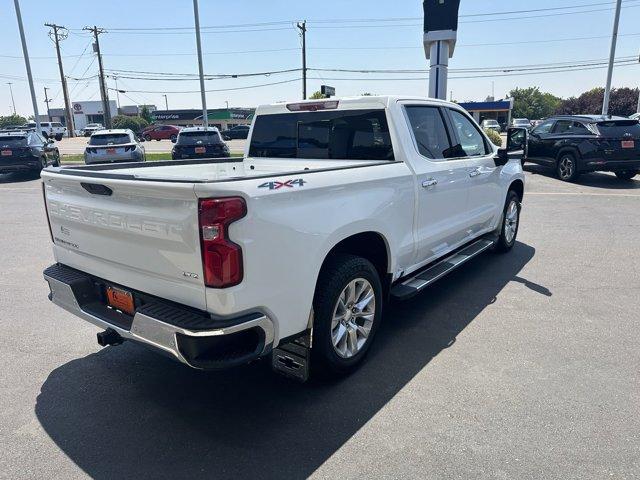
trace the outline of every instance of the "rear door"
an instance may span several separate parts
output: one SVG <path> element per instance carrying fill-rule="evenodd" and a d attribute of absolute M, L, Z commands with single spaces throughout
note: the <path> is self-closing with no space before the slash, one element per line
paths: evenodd
<path fill-rule="evenodd" d="M 411 102 L 404 105 L 405 116 L 414 141 L 415 150 L 408 152 L 417 177 L 416 234 L 416 264 L 426 263 L 446 253 L 464 241 L 468 235 L 470 220 L 467 208 L 470 165 L 468 159 L 455 154 L 451 132 L 447 130 L 446 109 L 432 105 Z"/>
<path fill-rule="evenodd" d="M 205 309 L 205 299 L 198 225 L 198 203 L 192 183 L 155 182 L 134 180 L 118 180 L 102 178 L 87 178 L 43 172 L 47 209 L 50 221 L 56 260 L 61 263 L 121 285 L 198 308 Z"/>
<path fill-rule="evenodd" d="M 449 115 L 456 146 L 456 150 L 460 156 L 468 159 L 468 165 L 467 174 L 469 178 L 468 197 L 468 214 L 471 220 L 467 231 L 474 237 L 486 232 L 491 226 L 498 212 L 501 212 L 504 198 L 501 198 L 500 178 L 500 169 L 496 167 L 494 158 L 495 154 L 487 140 L 473 120 L 465 112 L 455 109 L 447 109 Z"/>

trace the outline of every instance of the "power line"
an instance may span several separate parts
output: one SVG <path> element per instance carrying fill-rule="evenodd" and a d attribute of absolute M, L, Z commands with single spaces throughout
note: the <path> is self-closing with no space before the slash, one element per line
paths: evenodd
<path fill-rule="evenodd" d="M 276 82 L 252 85 L 241 87 L 228 88 L 220 89 L 216 89 L 204 90 L 208 93 L 213 92 L 218 92 L 233 91 L 250 89 L 268 86 L 278 85 L 290 83 L 300 81 L 300 77 L 292 79 Z M 164 94 L 177 94 L 200 93 L 200 90 L 182 91 L 154 90 L 125 90 L 125 92 L 136 93 Z"/>

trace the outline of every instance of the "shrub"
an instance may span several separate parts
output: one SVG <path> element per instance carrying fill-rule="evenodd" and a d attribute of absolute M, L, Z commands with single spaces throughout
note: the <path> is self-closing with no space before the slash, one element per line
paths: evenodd
<path fill-rule="evenodd" d="M 131 129 L 135 134 L 139 135 L 143 129 L 147 127 L 150 124 L 146 120 L 140 117 L 133 117 L 121 115 L 113 117 L 112 122 L 113 128 L 120 129 Z"/>
<path fill-rule="evenodd" d="M 499 133 L 494 130 L 490 129 L 484 129 L 485 132 L 492 143 L 497 146 L 500 147 L 502 146 L 502 139 Z"/>

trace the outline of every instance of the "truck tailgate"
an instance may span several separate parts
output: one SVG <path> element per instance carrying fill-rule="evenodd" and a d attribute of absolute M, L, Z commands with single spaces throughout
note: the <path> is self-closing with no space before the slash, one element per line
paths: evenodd
<path fill-rule="evenodd" d="M 58 175 L 43 171 L 44 194 L 54 242 L 54 252 L 58 262 L 130 288 L 202 309 L 206 308 L 198 226 L 198 202 L 191 183 L 129 181 L 116 179 L 97 179 Z"/>

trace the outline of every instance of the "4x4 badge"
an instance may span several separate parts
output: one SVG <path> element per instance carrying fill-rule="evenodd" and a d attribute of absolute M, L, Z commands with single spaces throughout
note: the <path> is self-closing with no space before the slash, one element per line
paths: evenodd
<path fill-rule="evenodd" d="M 279 189 L 285 187 L 289 188 L 293 188 L 297 186 L 302 187 L 306 182 L 301 178 L 297 179 L 291 179 L 284 181 L 276 181 L 266 182 L 258 186 L 258 188 L 267 188 L 270 190 Z"/>

